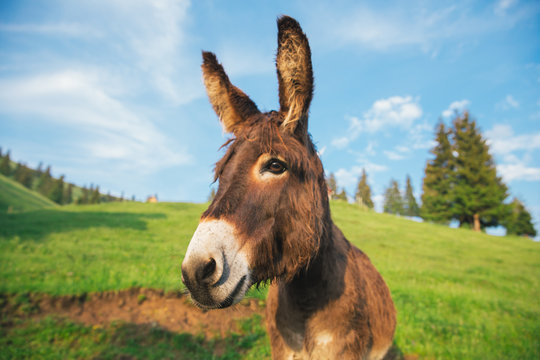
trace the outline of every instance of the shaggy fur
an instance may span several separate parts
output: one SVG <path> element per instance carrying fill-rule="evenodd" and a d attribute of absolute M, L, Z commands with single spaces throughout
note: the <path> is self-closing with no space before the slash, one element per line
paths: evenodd
<path fill-rule="evenodd" d="M 254 103 L 242 92 L 232 85 L 213 53 L 204 53 L 203 73 L 210 100 L 226 129 L 234 134 L 234 138 L 228 142 L 226 154 L 216 165 L 215 177 L 219 182 L 218 193 L 201 219 L 222 219 L 235 225 L 241 250 L 247 252 L 253 283 L 271 281 L 267 305 L 267 324 L 274 359 L 381 359 L 391 345 L 396 322 L 394 305 L 385 282 L 364 253 L 349 243 L 331 219 L 323 167 L 307 131 L 308 110 L 313 90 L 313 78 L 308 40 L 295 20 L 285 16 L 278 20 L 278 43 L 277 66 L 281 107 L 279 112 L 260 113 Z M 261 159 L 273 158 L 282 160 L 286 168 L 285 174 L 262 182 L 259 177 Z"/>

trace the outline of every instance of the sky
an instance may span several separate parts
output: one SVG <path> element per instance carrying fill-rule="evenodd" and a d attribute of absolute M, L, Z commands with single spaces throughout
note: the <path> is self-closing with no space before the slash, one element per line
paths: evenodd
<path fill-rule="evenodd" d="M 431 157 L 437 121 L 450 124 L 455 111 L 469 110 L 489 144 L 499 172 L 509 187 L 510 197 L 516 196 L 525 203 L 540 231 L 540 2 L 519 0 L 434 2 L 426 1 L 239 1 L 137 0 L 49 1 L 3 0 L 0 4 L 0 144 L 3 152 L 9 149 L 13 159 L 35 167 L 40 162 L 52 166 L 52 173 L 78 185 L 98 184 L 103 192 L 144 200 L 148 195 L 157 194 L 160 201 L 205 202 L 211 190 L 213 165 L 224 153 L 219 148 L 231 135 L 224 133 L 206 97 L 200 72 L 201 50 L 214 51 L 234 84 L 248 94 L 262 111 L 278 110 L 277 78 L 275 73 L 276 17 L 285 14 L 298 19 L 310 41 L 315 80 L 315 92 L 311 107 L 309 130 L 319 151 L 327 174 L 334 173 L 339 184 L 352 196 L 363 167 L 367 172 L 377 209 L 381 210 L 384 190 L 393 178 L 403 187 L 407 174 L 411 177 L 416 196 L 420 198 L 425 165 Z"/>

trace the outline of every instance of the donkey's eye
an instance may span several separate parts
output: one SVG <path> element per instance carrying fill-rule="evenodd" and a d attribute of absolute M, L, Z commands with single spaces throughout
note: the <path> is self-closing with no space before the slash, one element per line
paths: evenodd
<path fill-rule="evenodd" d="M 275 159 L 271 159 L 264 167 L 261 172 L 263 172 L 267 171 L 277 175 L 281 174 L 286 171 L 286 167 L 284 163 L 282 161 Z"/>

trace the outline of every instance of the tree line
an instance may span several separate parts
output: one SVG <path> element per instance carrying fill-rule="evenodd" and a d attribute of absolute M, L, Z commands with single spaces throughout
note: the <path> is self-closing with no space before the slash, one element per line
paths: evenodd
<path fill-rule="evenodd" d="M 500 225 L 505 227 L 508 235 L 536 236 L 536 232 L 529 212 L 520 200 L 514 197 L 512 201 L 508 202 L 508 188 L 497 173 L 495 163 L 489 151 L 489 146 L 480 131 L 475 120 L 471 118 L 468 111 L 456 114 L 449 128 L 441 120 L 435 130 L 435 145 L 430 151 L 434 158 L 427 161 L 422 187 L 421 206 L 417 203 L 409 175 L 407 175 L 405 190 L 401 192 L 398 182 L 392 178 L 384 193 L 383 212 L 406 216 L 419 216 L 425 221 L 446 224 L 456 220 L 460 227 L 470 228 L 476 231 L 482 231 L 487 227 Z M 353 201 L 367 208 L 374 207 L 365 169 L 362 170 Z M 331 199 L 348 200 L 344 189 L 339 190 L 333 173 L 326 178 Z"/>
<path fill-rule="evenodd" d="M 21 162 L 14 162 L 11 158 L 9 149 L 4 155 L 0 147 L 0 174 L 12 179 L 29 189 L 37 192 L 56 203 L 60 205 L 73 204 L 94 204 L 103 202 L 124 201 L 123 197 L 116 197 L 109 194 L 102 194 L 99 189 L 99 186 L 90 185 L 90 187 L 83 186 L 82 188 L 65 181 L 65 177 L 63 174 L 58 178 L 52 177 L 50 164 L 44 170 L 42 162 L 34 169 Z"/>

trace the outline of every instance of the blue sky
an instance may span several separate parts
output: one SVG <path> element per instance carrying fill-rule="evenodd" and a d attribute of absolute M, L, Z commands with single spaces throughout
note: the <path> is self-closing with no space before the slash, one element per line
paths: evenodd
<path fill-rule="evenodd" d="M 532 212 L 539 228 L 540 206 L 540 3 L 515 0 L 437 2 L 281 1 L 269 2 L 199 1 L 23 1 L 0 2 L 0 147 L 11 150 L 13 158 L 35 167 L 40 161 L 52 165 L 54 175 L 66 174 L 67 180 L 80 185 L 99 184 L 102 190 L 142 199 L 157 192 L 159 200 L 204 202 L 210 192 L 213 165 L 222 154 L 218 149 L 226 139 L 206 97 L 200 74 L 201 50 L 215 51 L 234 84 L 243 89 L 264 110 L 274 110 L 278 105 L 274 59 L 276 48 L 276 18 L 283 13 L 297 18 L 310 40 L 315 77 L 315 94 L 311 109 L 310 131 L 319 149 L 326 171 L 335 173 L 339 184 L 352 194 L 362 168 L 366 168 L 378 207 L 385 188 L 393 177 L 403 185 L 407 174 L 411 176 L 416 194 L 420 196 L 423 171 L 433 143 L 435 125 L 440 117 L 449 124 L 453 111 L 468 108 L 489 141 L 500 172 L 509 186 L 511 195 L 519 197 Z"/>

